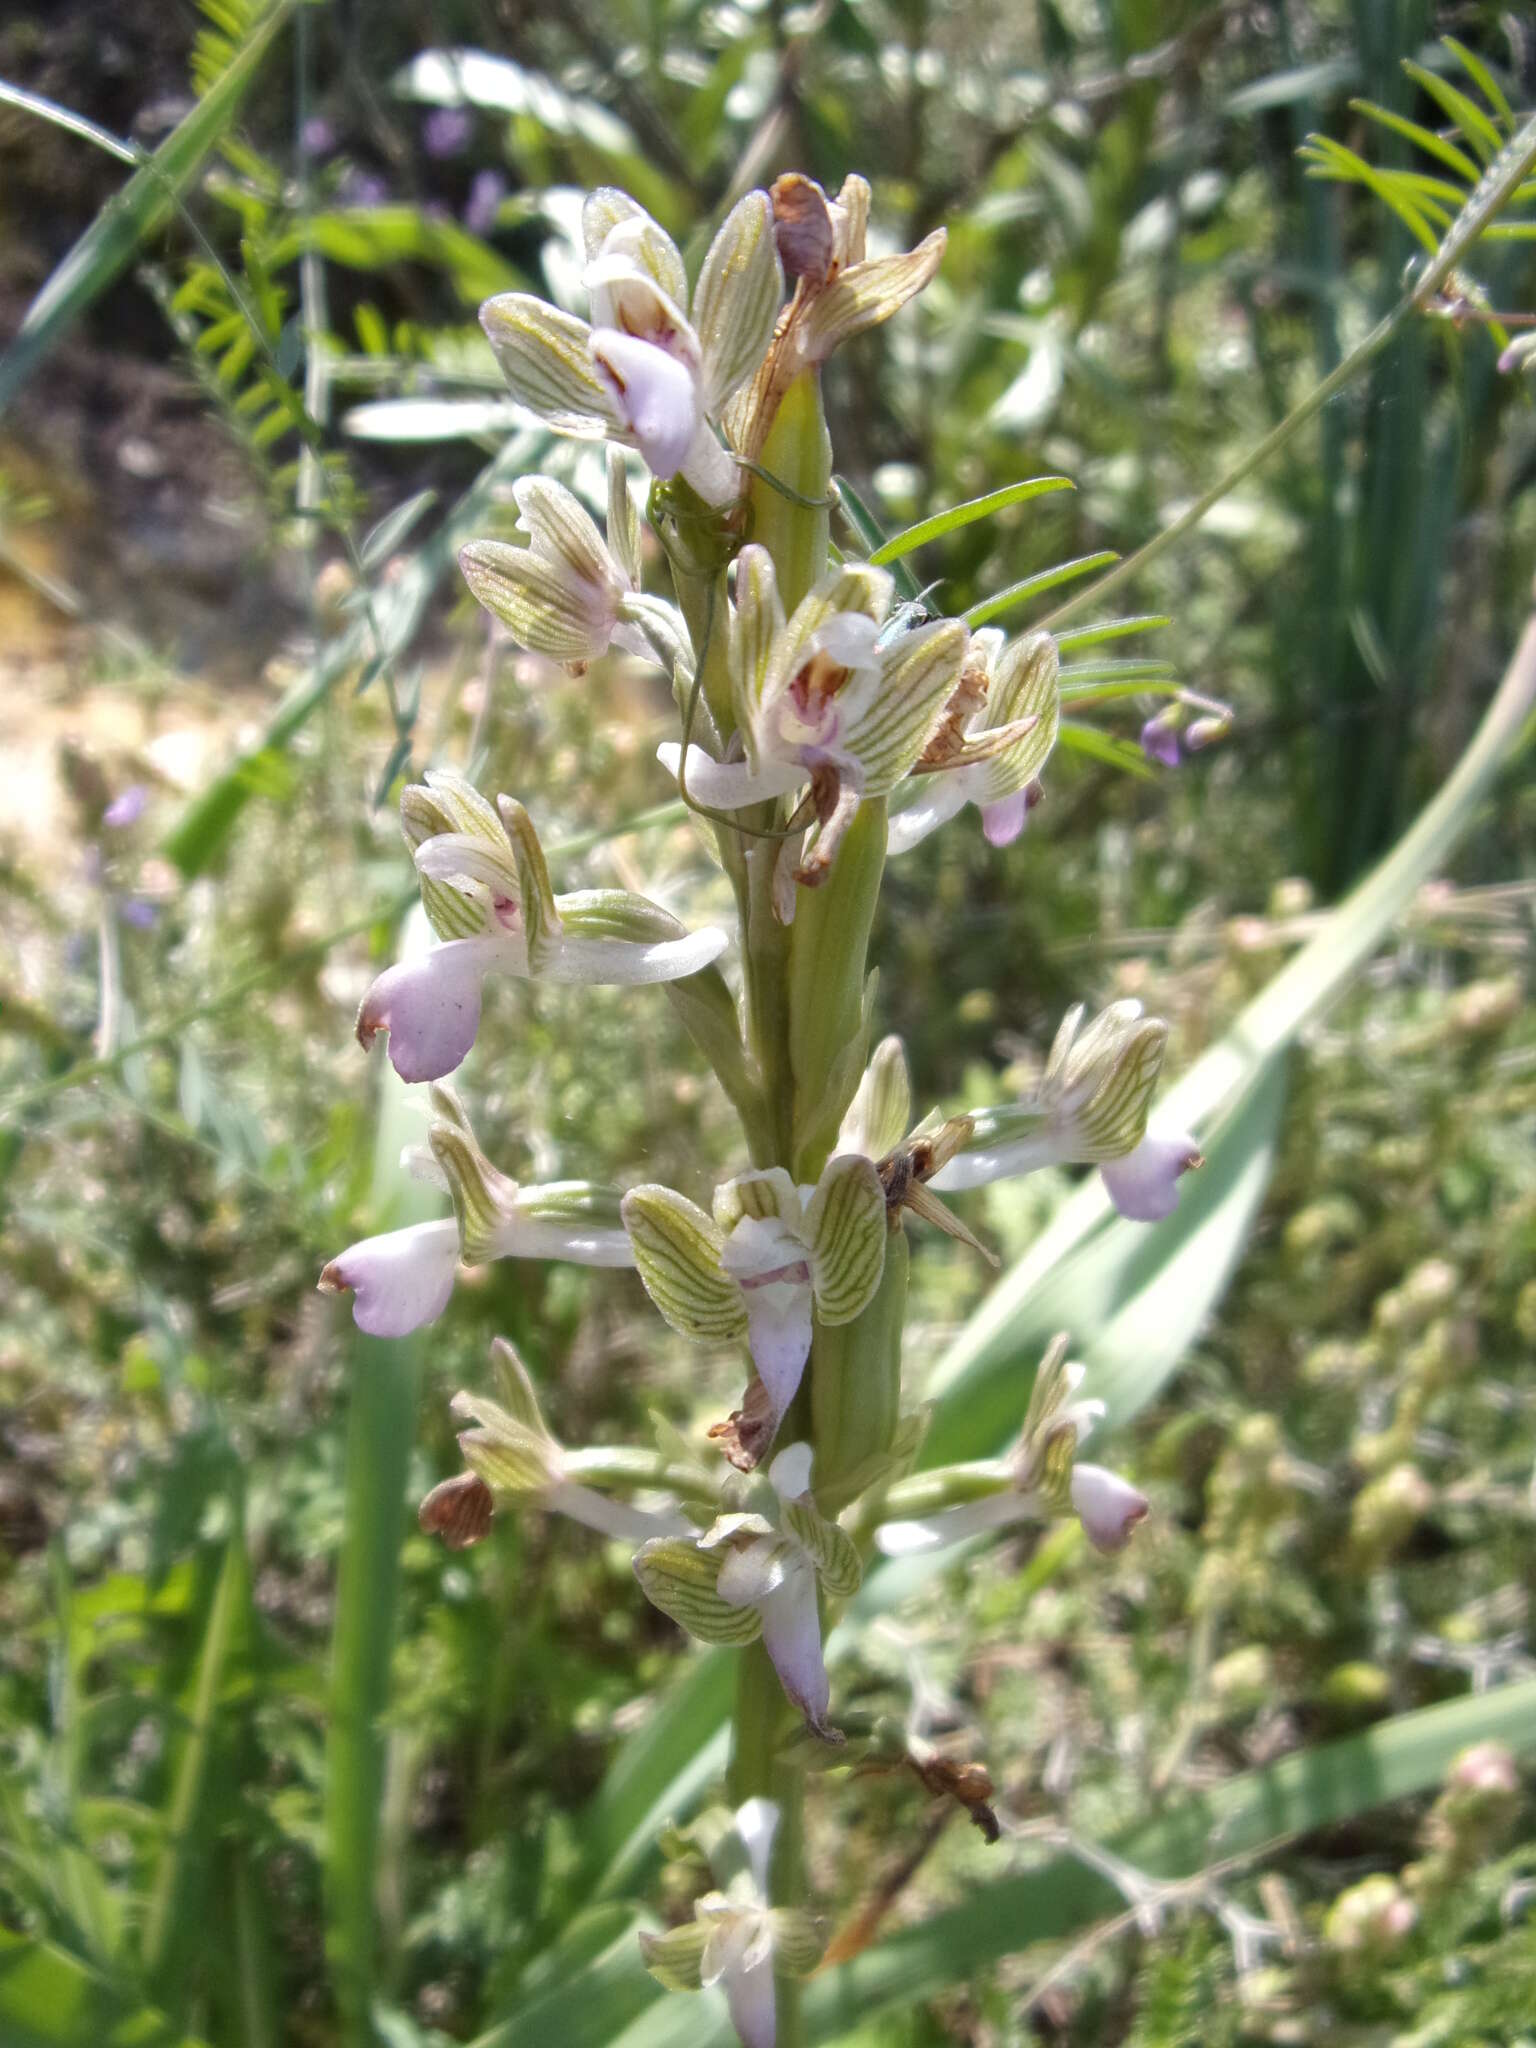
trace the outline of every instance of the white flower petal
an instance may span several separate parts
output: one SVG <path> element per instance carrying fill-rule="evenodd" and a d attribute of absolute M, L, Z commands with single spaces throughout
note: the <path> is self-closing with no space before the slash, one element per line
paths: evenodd
<path fill-rule="evenodd" d="M 755 1888 L 760 1898 L 766 1903 L 769 1895 L 769 1870 L 773 1845 L 779 1822 L 779 1808 L 774 1801 L 758 1796 L 745 1801 L 735 1815 L 736 1831 L 746 1850 Z"/>
<path fill-rule="evenodd" d="M 796 763 L 766 762 L 760 770 L 754 770 L 747 761 L 715 762 L 701 747 L 690 745 L 687 758 L 687 791 L 690 798 L 713 809 L 738 809 L 796 791 L 806 780 L 805 770 Z M 682 752 L 678 743 L 666 742 L 657 747 L 657 758 L 676 781 L 682 766 Z"/>
<path fill-rule="evenodd" d="M 353 1312 L 356 1325 L 369 1336 L 399 1338 L 440 1316 L 452 1293 L 459 1252 L 458 1227 L 452 1219 L 410 1226 L 357 1242 L 328 1263 L 318 1283 L 324 1292 L 352 1291 L 354 1297 Z"/>
<path fill-rule="evenodd" d="M 1200 1147 L 1192 1136 L 1183 1133 L 1169 1136 L 1146 1135 L 1131 1153 L 1117 1159 L 1102 1162 L 1100 1170 L 1107 1190 L 1121 1215 L 1133 1221 L 1154 1222 L 1171 1215 L 1178 1205 L 1180 1175 L 1201 1163 Z"/>
<path fill-rule="evenodd" d="M 506 938 L 450 940 L 418 960 L 404 961 L 380 974 L 363 999 L 356 1024 L 359 1039 L 366 1049 L 381 1029 L 389 1034 L 388 1056 L 397 1074 L 406 1082 L 432 1081 L 446 1076 L 460 1064 L 474 1043 L 480 1017 L 482 977 L 493 964 L 509 964 L 518 947 Z"/>
<path fill-rule="evenodd" d="M 895 1557 L 922 1553 L 964 1541 L 996 1529 L 1009 1527 L 1037 1517 L 1028 1499 L 1009 1489 L 979 1500 L 936 1511 L 929 1516 L 884 1524 L 876 1532 L 876 1545 L 884 1555 Z"/>
<path fill-rule="evenodd" d="M 663 481 L 675 476 L 691 446 L 699 417 L 696 380 L 688 365 L 654 343 L 611 329 L 594 330 L 590 344 L 593 362 L 608 387 L 619 414 L 652 472 Z"/>
<path fill-rule="evenodd" d="M 716 1585 L 717 1596 L 730 1606 L 759 1608 L 782 1588 L 795 1560 L 788 1548 L 771 1536 L 752 1541 L 739 1549 L 728 1549 L 719 1569 Z"/>
<path fill-rule="evenodd" d="M 780 1216 L 762 1217 L 747 1215 L 739 1218 L 732 1226 L 721 1253 L 721 1266 L 738 1280 L 745 1281 L 806 1261 L 806 1247 Z M 717 1220 L 723 1223 L 727 1220 L 716 1207 Z"/>
<path fill-rule="evenodd" d="M 909 850 L 958 813 L 968 800 L 965 770 L 955 770 L 935 776 L 927 790 L 914 801 L 889 816 L 887 854 L 894 856 Z"/>
<path fill-rule="evenodd" d="M 787 1696 L 816 1731 L 826 1731 L 830 1696 L 830 1684 L 822 1651 L 816 1574 L 808 1559 L 793 1556 L 780 1586 L 759 1604 L 764 1644 Z"/>
<path fill-rule="evenodd" d="M 561 1481 L 544 1495 L 544 1505 L 606 1536 L 625 1541 L 641 1542 L 657 1537 L 688 1537 L 695 1533 L 693 1525 L 680 1515 L 648 1512 L 575 1482 Z"/>
<path fill-rule="evenodd" d="M 587 938 L 566 934 L 550 962 L 541 970 L 540 979 L 571 985 L 639 985 L 675 981 L 697 973 L 717 959 L 729 945 L 728 933 L 717 927 L 705 927 L 680 937 L 650 943 L 617 938 Z"/>
<path fill-rule="evenodd" d="M 748 1317 L 748 1342 L 753 1362 L 772 1403 L 775 1420 L 781 1419 L 799 1386 L 810 1351 L 812 1336 L 812 1291 L 808 1276 L 805 1281 L 771 1281 L 745 1287 L 741 1290 Z"/>
<path fill-rule="evenodd" d="M 769 1465 L 767 1475 L 770 1483 L 781 1499 L 797 1499 L 810 1492 L 813 1461 L 813 1448 L 808 1442 L 798 1441 L 778 1452 Z"/>
<path fill-rule="evenodd" d="M 1117 1474 L 1091 1463 L 1076 1463 L 1073 1468 L 1070 1485 L 1072 1504 L 1091 1543 L 1102 1552 L 1113 1553 L 1124 1548 L 1135 1525 L 1148 1514 L 1148 1503 L 1144 1495 Z"/>
<path fill-rule="evenodd" d="M 743 2048 L 776 2048 L 776 2000 L 774 1974 L 769 1962 L 755 1968 L 739 1968 L 728 1973 L 723 1980 L 732 2022 Z"/>
<path fill-rule="evenodd" d="M 990 1147 L 965 1151 L 957 1155 L 929 1180 L 928 1185 L 938 1192 L 960 1192 L 1025 1173 L 1070 1158 L 1070 1151 L 1058 1148 L 1044 1132 Z"/>

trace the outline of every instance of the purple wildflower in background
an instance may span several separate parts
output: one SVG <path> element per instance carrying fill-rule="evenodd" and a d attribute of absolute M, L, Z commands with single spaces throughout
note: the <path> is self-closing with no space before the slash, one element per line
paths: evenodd
<path fill-rule="evenodd" d="M 142 817 L 148 802 L 147 792 L 142 785 L 131 785 L 117 796 L 107 807 L 102 816 L 103 825 L 112 829 L 125 829 L 131 827 Z"/>
<path fill-rule="evenodd" d="M 463 213 L 463 224 L 473 235 L 484 236 L 494 229 L 501 203 L 507 192 L 507 181 L 501 173 L 493 169 L 486 169 L 477 173 L 473 179 Z"/>
<path fill-rule="evenodd" d="M 385 180 L 376 173 L 352 169 L 344 178 L 338 195 L 345 205 L 363 209 L 379 206 L 385 203 L 389 196 L 389 189 Z"/>
<path fill-rule="evenodd" d="M 153 904 L 136 898 L 123 901 L 118 908 L 122 921 L 139 930 L 149 930 L 157 922 L 158 910 Z"/>
<path fill-rule="evenodd" d="M 1148 719 L 1140 731 L 1140 745 L 1145 756 L 1170 768 L 1177 767 L 1181 757 L 1178 714 L 1174 707 L 1168 707 Z"/>
<path fill-rule="evenodd" d="M 337 139 L 333 126 L 323 115 L 313 115 L 306 119 L 300 130 L 301 149 L 304 156 L 313 159 L 324 157 L 335 148 Z"/>
<path fill-rule="evenodd" d="M 422 131 L 422 142 L 427 154 L 435 159 L 447 159 L 461 154 L 470 142 L 473 126 L 473 118 L 469 110 L 460 105 L 435 108 L 426 118 Z"/>

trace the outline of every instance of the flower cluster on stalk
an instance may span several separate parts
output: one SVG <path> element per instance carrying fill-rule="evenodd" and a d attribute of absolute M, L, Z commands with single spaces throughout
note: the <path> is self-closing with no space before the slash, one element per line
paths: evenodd
<path fill-rule="evenodd" d="M 875 1307 L 909 1217 L 985 1249 L 940 1197 L 1049 1165 L 1094 1165 L 1123 1216 L 1166 1217 L 1199 1150 L 1188 1133 L 1147 1130 L 1168 1029 L 1131 1002 L 1067 1014 L 1036 1089 L 1018 1102 L 914 1120 L 901 1042 L 870 1044 L 861 957 L 852 961 L 858 1022 L 792 1134 L 779 1123 L 753 990 L 726 979 L 733 934 L 716 925 L 690 930 L 650 898 L 619 889 L 555 893 L 545 848 L 525 805 L 439 768 L 403 791 L 400 820 L 437 945 L 375 979 L 356 1020 L 364 1047 L 382 1034 L 402 1079 L 440 1085 L 474 1046 L 487 975 L 575 984 L 664 984 L 743 1115 L 753 1162 L 709 1191 L 562 1181 L 520 1187 L 488 1161 L 455 1094 L 433 1084 L 427 1138 L 410 1163 L 448 1197 L 452 1215 L 359 1241 L 328 1262 L 320 1286 L 352 1294 L 357 1325 L 375 1337 L 403 1336 L 444 1311 L 460 1264 L 531 1258 L 630 1268 L 673 1331 L 716 1352 L 743 1343 L 751 1366 L 740 1408 L 712 1433 L 724 1458 L 695 1449 L 661 1423 L 655 1451 L 568 1450 L 547 1429 L 531 1379 L 509 1344 L 494 1347 L 501 1398 L 457 1394 L 464 1468 L 423 1502 L 422 1523 L 456 1547 L 481 1540 L 503 1508 L 559 1513 L 630 1550 L 648 1600 L 702 1642 L 762 1646 L 811 1737 L 840 1742 L 823 1644 L 827 1622 L 857 1593 L 871 1546 L 899 1555 L 1054 1515 L 1075 1515 L 1098 1549 L 1119 1550 L 1148 1506 L 1131 1485 L 1077 1454 L 1101 1414 L 1059 1339 L 1040 1366 L 1015 1454 L 999 1466 L 914 1474 L 924 1422 L 892 1413 L 880 1447 L 820 1487 L 803 1392 L 820 1333 L 850 1330 Z M 1008 847 L 1039 800 L 1063 723 L 1059 645 L 1043 630 L 1013 637 L 898 604 L 893 575 L 849 550 L 797 576 L 750 534 L 753 489 L 825 512 L 764 469 L 780 408 L 840 342 L 895 313 L 938 268 L 942 230 L 909 252 L 869 255 L 869 187 L 851 176 L 834 200 L 802 177 L 745 195 L 719 228 L 691 290 L 677 245 L 631 198 L 607 188 L 589 196 L 582 216 L 590 322 L 517 292 L 489 301 L 481 319 L 512 393 L 559 434 L 607 441 L 607 533 L 568 488 L 542 476 L 512 488 L 524 541 L 472 540 L 459 557 L 468 588 L 521 645 L 579 672 L 613 647 L 654 665 L 685 711 L 682 733 L 657 751 L 675 787 L 710 819 L 740 906 L 788 937 L 804 890 L 824 889 L 856 840 L 881 863 L 974 805 L 991 845 Z M 748 1868 L 698 1902 L 693 1923 L 646 1939 L 647 1966 L 675 1988 L 720 1985 L 748 2048 L 772 2048 L 776 1982 L 813 1967 L 820 1948 L 805 1914 L 770 1903 L 771 1805 L 754 1799 L 736 1817 Z M 678 603 L 651 593 L 625 451 L 638 451 L 653 476 L 652 522 L 671 560 Z"/>

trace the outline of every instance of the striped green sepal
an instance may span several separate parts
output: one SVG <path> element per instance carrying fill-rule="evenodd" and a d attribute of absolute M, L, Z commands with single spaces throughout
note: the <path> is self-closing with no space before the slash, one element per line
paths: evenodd
<path fill-rule="evenodd" d="M 876 1162 L 895 1149 L 907 1133 L 911 1112 L 910 1078 L 902 1040 L 894 1034 L 884 1039 L 876 1048 L 842 1124 L 838 1139 L 840 1149 L 861 1153 Z"/>
<path fill-rule="evenodd" d="M 1055 640 L 1047 633 L 1037 632 L 1009 645 L 1001 657 L 987 707 L 987 726 L 997 727 L 1035 717 L 1034 727 L 985 764 L 983 802 L 999 801 L 1038 780 L 1056 744 L 1060 719 L 1059 660 Z"/>
<path fill-rule="evenodd" d="M 808 1977 L 820 1965 L 826 1945 L 823 1927 L 814 1916 L 800 1907 L 774 1907 L 769 1914 L 770 1934 L 774 1969 L 778 1974 L 793 1978 Z"/>
<path fill-rule="evenodd" d="M 757 1639 L 761 1631 L 761 1617 L 755 1607 L 731 1607 L 716 1591 L 721 1555 L 702 1550 L 684 1538 L 661 1537 L 644 1542 L 634 1558 L 634 1571 L 648 1599 L 696 1639 L 712 1644 L 741 1647 Z"/>
<path fill-rule="evenodd" d="M 686 308 L 687 282 L 683 260 L 674 241 L 638 202 L 620 188 L 605 185 L 590 192 L 582 203 L 581 220 L 584 250 L 588 262 L 598 256 L 611 230 L 623 223 L 634 223 L 625 253 L 681 308 Z"/>
<path fill-rule="evenodd" d="M 607 450 L 607 545 L 629 584 L 638 588 L 641 572 L 641 524 L 638 509 L 628 486 L 627 460 L 623 448 L 610 443 Z"/>
<path fill-rule="evenodd" d="M 743 1217 L 764 1220 L 775 1218 L 798 1231 L 802 1213 L 799 1193 L 787 1171 L 779 1166 L 738 1176 L 718 1187 L 713 1198 L 714 1219 L 721 1232 L 727 1235 Z"/>
<path fill-rule="evenodd" d="M 888 572 L 850 561 L 824 578 L 800 601 L 783 631 L 776 638 L 768 661 L 759 703 L 771 703 L 790 683 L 808 658 L 807 647 L 813 635 L 832 618 L 841 614 L 863 615 L 877 622 L 884 618 L 890 603 L 893 582 Z"/>
<path fill-rule="evenodd" d="M 518 1219 L 567 1227 L 575 1232 L 586 1227 L 618 1230 L 623 1227 L 622 1198 L 618 1190 L 603 1184 L 577 1180 L 531 1184 L 518 1189 L 515 1206 Z"/>
<path fill-rule="evenodd" d="M 402 831 L 412 854 L 424 841 L 447 832 L 473 835 L 500 847 L 505 838 L 494 810 L 467 781 L 450 771 L 429 771 L 424 784 L 408 786 L 401 794 L 400 811 Z M 437 937 L 444 940 L 481 936 L 494 926 L 494 915 L 488 891 L 482 885 L 467 883 L 464 887 L 421 877 L 421 904 Z"/>
<path fill-rule="evenodd" d="M 619 432 L 622 426 L 607 388 L 590 358 L 588 323 L 528 294 L 512 293 L 495 296 L 482 305 L 479 318 L 512 395 L 560 432 L 594 438 Z"/>
<path fill-rule="evenodd" d="M 523 1360 L 510 1339 L 498 1335 L 492 1342 L 490 1352 L 505 1410 L 514 1421 L 535 1434 L 548 1438 L 550 1434 L 543 1418 L 536 1390 Z"/>
<path fill-rule="evenodd" d="M 642 1931 L 638 1937 L 642 1961 L 647 1971 L 668 1990 L 682 1992 L 700 1990 L 703 1953 L 713 1930 L 709 1924 L 697 1920 L 657 1935 Z"/>
<path fill-rule="evenodd" d="M 509 1220 L 515 1215 L 518 1187 L 487 1160 L 465 1121 L 444 1119 L 434 1121 L 429 1130 L 429 1148 L 446 1178 L 460 1232 L 461 1257 L 469 1264 L 481 1264 L 499 1255 L 501 1237 Z"/>
<path fill-rule="evenodd" d="M 667 910 L 645 898 L 622 890 L 588 890 L 565 894 L 556 899 L 561 924 L 567 936 L 573 939 L 618 939 L 646 945 L 687 937 L 687 928 Z"/>
<path fill-rule="evenodd" d="M 459 1442 L 467 1465 L 496 1492 L 525 1496 L 542 1494 L 559 1480 L 558 1448 L 542 1429 L 530 1426 L 496 1403 L 461 1390 L 450 1403 L 454 1413 L 469 1418 L 476 1426 L 460 1433 Z"/>
<path fill-rule="evenodd" d="M 607 647 L 617 603 L 608 611 L 589 585 L 557 570 L 544 555 L 494 539 L 473 540 L 460 549 L 458 560 L 463 578 L 479 604 L 504 624 L 518 645 L 558 662 L 573 663 L 595 659 Z"/>
<path fill-rule="evenodd" d="M 829 1328 L 851 1322 L 868 1306 L 879 1286 L 884 1269 L 887 1235 L 885 1195 L 873 1162 L 860 1154 L 844 1154 L 834 1157 L 824 1169 L 806 1213 L 803 1234 L 811 1253 L 812 1279 L 818 1317 Z"/>
<path fill-rule="evenodd" d="M 496 803 L 507 838 L 511 844 L 518 877 L 518 899 L 530 973 L 537 975 L 559 947 L 561 926 L 548 869 L 537 832 L 525 807 L 515 799 L 501 794 Z"/>
<path fill-rule="evenodd" d="M 813 299 L 801 330 L 802 347 L 808 362 L 822 362 L 839 344 L 892 316 L 932 278 L 943 256 L 946 236 L 943 228 L 936 229 L 912 251 L 855 264 L 839 275 L 830 287 Z"/>
<path fill-rule="evenodd" d="M 703 368 L 703 406 L 708 417 L 716 419 L 725 400 L 755 372 L 770 342 L 784 291 L 784 277 L 775 242 L 773 211 L 766 193 L 759 190 L 748 192 L 726 217 L 706 253 L 692 301 L 692 321 L 699 338 Z"/>
<path fill-rule="evenodd" d="M 1102 1082 L 1073 1116 L 1079 1139 L 1073 1155 L 1087 1163 L 1124 1157 L 1139 1144 L 1145 1134 L 1149 1105 L 1162 1065 L 1169 1029 L 1162 1019 L 1142 1018 L 1125 1033 Z"/>
<path fill-rule="evenodd" d="M 729 662 L 733 707 L 751 759 L 757 764 L 756 728 L 772 653 L 785 631 L 785 615 L 779 595 L 773 561 L 767 549 L 750 544 L 741 550 L 736 565 L 735 600 L 730 623 Z"/>
<path fill-rule="evenodd" d="M 868 797 L 887 795 L 911 770 L 942 718 L 944 709 L 959 680 L 968 644 L 968 630 L 960 620 L 948 620 L 902 635 L 883 656 L 881 684 L 844 736 L 844 744 L 860 763 L 863 772 L 862 791 Z"/>
<path fill-rule="evenodd" d="M 863 1569 L 856 1543 L 841 1526 L 820 1514 L 808 1497 L 782 1501 L 780 1511 L 784 1527 L 811 1557 L 824 1590 L 832 1597 L 839 1599 L 851 1597 L 862 1581 Z"/>
<path fill-rule="evenodd" d="M 692 1202 L 661 1185 L 647 1184 L 630 1190 L 622 1202 L 622 1218 L 633 1245 L 641 1280 L 656 1307 L 674 1330 L 698 1342 L 727 1342 L 744 1334 L 748 1323 L 740 1287 L 724 1273 L 719 1262 L 724 1236 L 710 1218 Z"/>

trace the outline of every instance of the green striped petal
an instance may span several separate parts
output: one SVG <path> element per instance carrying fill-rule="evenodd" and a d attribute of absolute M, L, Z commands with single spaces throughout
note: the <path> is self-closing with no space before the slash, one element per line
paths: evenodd
<path fill-rule="evenodd" d="M 957 619 L 902 635 L 883 658 L 881 683 L 844 736 L 844 743 L 863 768 L 862 793 L 870 797 L 885 795 L 910 772 L 943 716 L 945 706 L 959 679 L 968 644 L 968 629 Z"/>
<path fill-rule="evenodd" d="M 760 698 L 765 704 L 787 687 L 807 659 L 806 648 L 813 635 L 837 614 L 862 614 L 877 622 L 884 618 L 889 608 L 893 585 L 890 573 L 861 562 L 850 562 L 831 572 L 801 600 L 774 646 Z"/>
<path fill-rule="evenodd" d="M 625 252 L 680 309 L 687 306 L 687 281 L 683 258 L 669 234 L 635 201 L 618 187 L 601 187 L 589 193 L 583 204 L 581 221 L 585 254 L 589 263 L 599 255 L 612 228 L 626 222 L 636 222 L 636 228 L 626 240 Z"/>
<path fill-rule="evenodd" d="M 648 945 L 687 937 L 687 928 L 667 910 L 646 898 L 622 890 L 595 890 L 566 893 L 555 899 L 562 930 L 571 939 L 617 939 Z"/>
<path fill-rule="evenodd" d="M 742 1218 L 766 1219 L 775 1218 L 798 1231 L 803 1216 L 799 1192 L 787 1171 L 780 1166 L 739 1176 L 717 1188 L 713 1200 L 714 1220 L 723 1235 L 727 1235 Z"/>
<path fill-rule="evenodd" d="M 430 1126 L 428 1142 L 433 1156 L 446 1178 L 460 1232 L 461 1257 L 469 1264 L 483 1263 L 498 1256 L 502 1234 L 516 1212 L 517 1184 L 494 1167 L 481 1151 L 466 1122 L 439 1119 Z"/>
<path fill-rule="evenodd" d="M 761 1631 L 761 1618 L 755 1607 L 735 1607 L 722 1600 L 715 1588 L 722 1558 L 683 1538 L 652 1538 L 641 1546 L 634 1559 L 634 1571 L 648 1599 L 694 1637 L 707 1643 L 741 1647 L 757 1639 Z"/>
<path fill-rule="evenodd" d="M 740 1288 L 723 1271 L 720 1264 L 724 1235 L 701 1209 L 680 1195 L 660 1185 L 650 1184 L 631 1189 L 622 1203 L 622 1219 L 630 1236 L 643 1286 L 670 1327 L 695 1341 L 718 1344 L 744 1335 L 748 1319 Z"/>
<path fill-rule="evenodd" d="M 701 1971 L 704 1951 L 713 1930 L 708 1922 L 694 1921 L 657 1935 L 642 1931 L 638 1938 L 644 1968 L 668 1990 L 682 1992 L 702 1989 Z"/>
<path fill-rule="evenodd" d="M 502 845 L 505 837 L 492 806 L 466 780 L 451 771 L 429 771 L 423 784 L 408 786 L 401 794 L 400 811 L 402 832 L 412 853 L 426 840 L 447 833 L 459 833 Z M 482 936 L 493 927 L 494 915 L 488 890 L 467 880 L 463 886 L 421 877 L 421 901 L 434 933 L 443 940 Z"/>
<path fill-rule="evenodd" d="M 850 1322 L 863 1312 L 877 1291 L 883 1273 L 887 1235 L 886 1205 L 883 1188 L 872 1160 L 859 1154 L 835 1156 L 824 1169 L 806 1213 L 803 1235 L 811 1254 L 812 1278 L 818 1316 L 824 1325 L 836 1326 Z"/>
<path fill-rule="evenodd" d="M 772 207 L 767 194 L 759 190 L 747 193 L 725 218 L 706 255 L 693 297 L 692 320 L 700 341 L 703 373 L 702 396 L 706 416 L 717 419 L 723 402 L 756 371 L 771 341 L 784 291 L 783 271 L 776 248 Z"/>
<path fill-rule="evenodd" d="M 512 395 L 557 431 L 584 438 L 600 438 L 621 432 L 622 424 L 605 383 L 594 366 L 589 349 L 590 325 L 529 294 L 511 293 L 494 296 L 480 307 L 480 320 Z"/>
<path fill-rule="evenodd" d="M 729 662 L 734 711 L 753 763 L 757 766 L 756 727 L 773 650 L 785 631 L 786 622 L 771 555 L 766 548 L 751 543 L 740 551 L 736 566 L 735 597 L 730 626 Z"/>
<path fill-rule="evenodd" d="M 1162 1064 L 1169 1030 L 1163 1019 L 1143 1018 L 1125 1033 L 1104 1077 L 1088 1101 L 1076 1111 L 1074 1121 L 1082 1142 L 1074 1155 L 1086 1163 L 1118 1159 L 1133 1151 L 1145 1134 L 1150 1101 Z"/>
<path fill-rule="evenodd" d="M 496 1492 L 526 1497 L 541 1495 L 560 1480 L 558 1448 L 545 1433 L 530 1426 L 494 1402 L 461 1390 L 452 1398 L 453 1413 L 468 1418 L 477 1426 L 460 1433 L 459 1441 L 467 1466 Z"/>
<path fill-rule="evenodd" d="M 558 571 L 543 554 L 495 540 L 476 540 L 460 549 L 458 560 L 463 579 L 478 602 L 504 624 L 520 646 L 564 664 L 594 660 L 607 650 L 618 606 L 595 604 L 591 588 Z"/>
<path fill-rule="evenodd" d="M 862 1582 L 863 1570 L 857 1546 L 847 1532 L 837 1523 L 823 1516 L 807 1496 L 781 1502 L 781 1514 L 784 1527 L 811 1557 L 824 1590 L 832 1597 L 840 1599 L 850 1598 Z"/>
<path fill-rule="evenodd" d="M 802 1907 L 774 1907 L 768 1914 L 774 1970 L 779 1974 L 793 1978 L 808 1977 L 820 1964 L 826 1946 L 824 1932 L 820 1922 Z"/>
<path fill-rule="evenodd" d="M 801 347 L 808 362 L 822 362 L 840 344 L 892 316 L 930 281 L 943 257 L 946 231 L 939 227 L 911 252 L 858 263 L 840 273 L 833 283 L 812 301 L 801 329 Z"/>
<path fill-rule="evenodd" d="M 893 1150 L 907 1133 L 911 1112 L 910 1080 L 902 1040 L 891 1034 L 877 1046 L 839 1130 L 838 1145 L 841 1151 L 860 1153 L 877 1162 Z"/>
<path fill-rule="evenodd" d="M 551 1435 L 543 1418 L 536 1390 L 522 1358 L 509 1339 L 499 1336 L 492 1340 L 490 1355 L 501 1392 L 505 1412 L 524 1428 L 547 1438 Z"/>
<path fill-rule="evenodd" d="M 1001 657 L 986 711 L 989 729 L 1033 717 L 1038 721 L 1033 729 L 986 763 L 981 775 L 983 803 L 999 801 L 1038 779 L 1057 741 L 1060 709 L 1058 652 L 1053 637 L 1042 631 L 1010 644 Z"/>
<path fill-rule="evenodd" d="M 498 812 L 512 849 L 518 877 L 518 899 L 530 973 L 537 975 L 549 962 L 559 945 L 561 924 L 541 843 L 526 808 L 517 800 L 501 794 L 497 801 Z"/>

